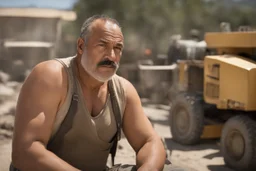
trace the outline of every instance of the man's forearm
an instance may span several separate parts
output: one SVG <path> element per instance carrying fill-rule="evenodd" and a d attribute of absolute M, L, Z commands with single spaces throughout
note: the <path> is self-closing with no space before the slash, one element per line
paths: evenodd
<path fill-rule="evenodd" d="M 136 158 L 136 163 L 138 170 L 139 171 L 161 171 L 163 168 L 165 162 L 166 156 L 166 154 L 162 143 L 160 139 L 158 138 L 154 138 L 146 143 L 138 152 Z"/>
<path fill-rule="evenodd" d="M 20 170 L 25 171 L 35 170 L 40 171 L 46 171 L 44 170 L 51 171 L 79 171 L 79 170 L 75 168 L 55 155 L 55 154 L 49 151 L 39 142 L 34 142 L 29 148 L 25 150 L 21 150 L 13 151 L 12 157 L 12 161 L 15 167 Z"/>

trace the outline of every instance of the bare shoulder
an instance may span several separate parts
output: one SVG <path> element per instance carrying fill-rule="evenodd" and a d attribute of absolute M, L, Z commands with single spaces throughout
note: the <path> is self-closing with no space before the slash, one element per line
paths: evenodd
<path fill-rule="evenodd" d="M 31 72 L 26 80 L 27 83 L 27 81 L 38 82 L 47 85 L 55 87 L 56 86 L 60 86 L 62 82 L 65 77 L 64 67 L 58 61 L 54 60 L 48 60 L 50 61 L 45 61 L 40 63 L 35 66 Z"/>
<path fill-rule="evenodd" d="M 139 100 L 139 96 L 137 92 L 137 91 L 134 86 L 130 81 L 123 77 L 117 75 L 117 79 L 119 79 L 119 80 L 122 84 L 123 88 L 125 92 L 126 100 L 127 103 L 132 100 L 136 100 L 137 101 Z"/>
<path fill-rule="evenodd" d="M 21 90 L 21 94 L 28 95 L 35 98 L 39 96 L 43 99 L 43 96 L 51 95 L 51 97 L 56 97 L 57 100 L 58 98 L 61 104 L 66 95 L 68 85 L 67 80 L 67 75 L 64 68 L 61 63 L 55 60 L 48 60 L 50 61 L 45 61 L 38 64 L 33 68 L 31 72 L 25 80 Z"/>
<path fill-rule="evenodd" d="M 116 79 L 120 80 L 118 81 L 121 82 L 122 85 L 126 92 L 128 90 L 129 92 L 130 89 L 134 89 L 136 91 L 134 87 L 130 81 L 123 77 L 118 75 L 115 75 Z"/>

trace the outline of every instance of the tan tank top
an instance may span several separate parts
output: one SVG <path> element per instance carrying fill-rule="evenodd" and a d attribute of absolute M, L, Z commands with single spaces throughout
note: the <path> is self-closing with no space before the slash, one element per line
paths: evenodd
<path fill-rule="evenodd" d="M 77 112 L 76 112 L 71 130 L 65 135 L 63 144 L 60 149 L 57 155 L 64 160 L 73 166 L 79 169 L 87 171 L 102 171 L 106 168 L 106 164 L 109 152 L 113 142 L 109 143 L 116 132 L 117 131 L 115 117 L 112 108 L 110 97 L 109 94 L 105 105 L 101 111 L 96 117 L 92 117 L 85 107 L 85 102 L 80 84 L 77 78 L 73 79 L 72 72 L 73 62 L 74 57 L 69 57 L 65 58 L 55 59 L 61 62 L 67 72 L 68 76 L 68 92 L 65 100 L 63 104 L 57 113 L 51 137 L 53 137 L 57 131 L 66 115 L 70 106 L 71 100 L 72 98 L 74 81 L 76 81 L 78 97 L 78 101 Z M 118 75 L 114 75 L 112 78 L 114 85 L 115 92 L 120 106 L 121 114 L 122 119 L 126 103 L 125 99 L 125 91 L 123 87 L 123 81 Z"/>

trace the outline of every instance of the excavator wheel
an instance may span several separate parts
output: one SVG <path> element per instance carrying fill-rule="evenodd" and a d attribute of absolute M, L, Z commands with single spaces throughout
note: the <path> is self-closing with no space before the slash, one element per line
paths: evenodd
<path fill-rule="evenodd" d="M 195 144 L 199 142 L 204 126 L 204 116 L 202 104 L 202 100 L 197 98 L 196 96 L 191 96 L 184 94 L 179 94 L 181 95 L 177 95 L 173 101 L 170 111 L 169 120 L 171 132 L 173 139 L 180 144 L 189 145 Z"/>
<path fill-rule="evenodd" d="M 230 167 L 236 170 L 249 171 L 256 170 L 256 122 L 250 118 L 244 115 L 238 115 L 229 119 L 225 124 L 222 131 L 221 140 L 221 151 L 224 158 L 225 163 Z"/>

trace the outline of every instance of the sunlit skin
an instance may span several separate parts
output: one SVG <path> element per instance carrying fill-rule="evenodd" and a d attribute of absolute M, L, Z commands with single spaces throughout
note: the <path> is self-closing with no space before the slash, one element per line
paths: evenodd
<path fill-rule="evenodd" d="M 80 171 L 45 148 L 51 136 L 53 126 L 56 118 L 56 114 L 65 102 L 69 85 L 68 76 L 63 66 L 55 60 L 50 60 L 41 63 L 36 66 L 25 81 L 20 92 L 17 104 L 15 118 L 14 132 L 12 144 L 12 161 L 15 167 L 23 171 L 35 170 L 38 171 Z M 120 28 L 115 24 L 111 22 L 98 19 L 92 23 L 90 34 L 86 38 L 79 38 L 77 42 L 77 54 L 75 58 L 75 74 L 81 86 L 88 113 L 94 116 L 98 115 L 106 103 L 108 91 L 107 86 L 107 82 L 115 73 L 118 67 L 113 64 L 119 64 L 123 48 L 123 36 Z M 165 154 L 164 147 L 159 136 L 155 132 L 151 124 L 144 113 L 140 99 L 134 86 L 127 80 L 120 77 L 124 84 L 123 88 L 126 92 L 126 102 L 123 117 L 123 122 L 122 129 L 128 141 L 136 153 L 136 165 L 139 171 L 158 171 L 162 170 L 165 160 Z M 102 65 L 98 65 L 107 59 L 110 61 Z"/>

